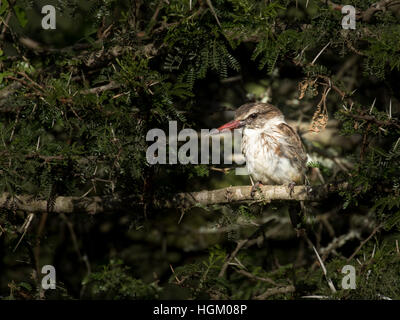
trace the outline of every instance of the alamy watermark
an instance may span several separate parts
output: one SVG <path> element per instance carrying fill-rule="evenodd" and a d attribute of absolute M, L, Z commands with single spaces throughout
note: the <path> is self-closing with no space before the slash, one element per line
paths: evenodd
<path fill-rule="evenodd" d="M 343 29 L 356 29 L 356 10 L 354 6 L 350 5 L 344 5 L 341 10 L 342 14 L 346 14 L 345 15 L 342 19 L 342 20 L 341 24 Z"/>
<path fill-rule="evenodd" d="M 193 129 L 183 129 L 178 132 L 177 127 L 177 121 L 169 121 L 169 126 L 168 135 L 161 129 L 156 128 L 149 131 L 146 136 L 146 142 L 155 142 L 149 146 L 146 152 L 146 159 L 149 164 L 221 164 L 221 138 L 223 138 L 223 164 L 230 164 L 234 163 L 240 166 L 245 164 L 245 159 L 241 153 L 241 149 L 242 129 L 221 132 L 216 129 L 201 129 L 199 133 Z M 247 170 L 244 166 L 235 170 L 237 175 L 248 175 Z M 178 142 L 183 142 L 178 148 Z"/>
<path fill-rule="evenodd" d="M 41 283 L 43 289 L 47 290 L 48 289 L 56 289 L 56 271 L 54 266 L 50 265 L 44 265 L 41 270 L 41 273 L 46 275 L 44 276 L 43 277 Z"/>
<path fill-rule="evenodd" d="M 356 289 L 356 270 L 354 266 L 350 265 L 346 265 L 342 267 L 341 273 L 346 274 L 343 278 L 341 284 L 342 288 L 346 290 L 351 289 Z"/>
<path fill-rule="evenodd" d="M 341 11 L 345 16 L 342 18 L 341 25 L 343 29 L 356 29 L 356 10 L 354 6 L 350 5 L 344 5 L 341 9 Z M 56 29 L 56 10 L 54 6 L 50 5 L 46 5 L 42 7 L 41 13 L 46 15 L 42 19 L 41 24 L 43 29 L 47 30 L 52 28 L 52 30 Z M 0 7 L 1 5 L 1 0 L 0 1 Z"/>
<path fill-rule="evenodd" d="M 50 5 L 45 5 L 44 7 L 43 5 L 41 12 L 42 14 L 46 14 L 42 19 L 41 24 L 43 29 L 47 30 L 50 29 L 56 29 L 56 11 L 54 6 Z"/>

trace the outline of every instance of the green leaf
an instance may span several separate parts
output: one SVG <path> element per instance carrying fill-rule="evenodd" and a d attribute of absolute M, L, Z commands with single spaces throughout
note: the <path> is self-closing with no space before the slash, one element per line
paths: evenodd
<path fill-rule="evenodd" d="M 25 10 L 20 7 L 17 5 L 15 5 L 14 8 L 15 13 L 19 23 L 21 26 L 22 27 L 24 28 L 28 22 L 28 21 Z"/>
<path fill-rule="evenodd" d="M 4 73 L 0 73 L 0 85 L 3 81 L 4 77 L 9 76 L 13 75 L 12 74 L 11 72 L 2 72 Z"/>
<path fill-rule="evenodd" d="M 33 290 L 32 289 L 32 287 L 29 283 L 23 282 L 21 282 L 19 285 L 19 286 L 24 288 L 29 291 Z"/>
<path fill-rule="evenodd" d="M 4 1 L 0 1 L 0 15 L 1 15 L 5 12 L 9 5 L 8 4 L 7 0 L 2 0 Z"/>

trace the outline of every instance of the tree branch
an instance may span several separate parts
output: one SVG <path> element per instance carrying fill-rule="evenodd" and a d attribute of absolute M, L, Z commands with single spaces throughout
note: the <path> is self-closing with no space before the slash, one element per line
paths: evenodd
<path fill-rule="evenodd" d="M 81 91 L 82 94 L 95 94 L 100 93 L 104 91 L 116 89 L 120 87 L 120 84 L 117 83 L 113 81 L 112 81 L 108 83 L 108 84 L 93 88 L 87 89 Z"/>
<path fill-rule="evenodd" d="M 361 20 L 365 22 L 369 22 L 375 13 L 379 11 L 384 11 L 389 8 L 393 5 L 398 4 L 398 0 L 382 0 L 375 3 L 369 7 L 369 8 L 364 11 L 357 10 L 356 17 L 357 20 Z M 319 0 L 322 2 L 326 3 L 331 9 L 336 10 L 342 10 L 343 5 L 340 5 L 333 2 L 329 0 Z"/>
<path fill-rule="evenodd" d="M 319 186 L 312 188 L 311 192 L 307 192 L 305 186 L 295 186 L 294 191 L 291 196 L 287 186 L 266 185 L 260 187 L 260 192 L 257 192 L 253 199 L 250 194 L 251 192 L 251 186 L 237 186 L 208 191 L 208 190 L 198 192 L 184 193 L 179 193 L 174 197 L 172 202 L 167 202 L 165 206 L 169 207 L 173 205 L 173 203 L 181 205 L 185 207 L 192 207 L 198 205 L 202 205 L 204 206 L 218 204 L 226 204 L 236 202 L 260 202 L 264 201 L 269 202 L 275 200 L 304 201 L 317 201 L 326 198 L 329 193 L 333 193 L 338 191 L 342 188 L 346 188 L 348 184 L 336 185 L 329 184 L 325 185 Z"/>
<path fill-rule="evenodd" d="M 345 111 L 345 115 L 357 120 L 361 120 L 375 123 L 380 126 L 393 126 L 399 129 L 400 129 L 400 125 L 398 122 L 398 120 L 393 118 L 385 121 L 376 119 L 374 116 L 370 115 L 350 114 L 352 113 L 346 112 Z"/>
<path fill-rule="evenodd" d="M 267 291 L 262 294 L 255 297 L 253 298 L 256 300 L 264 300 L 274 295 L 281 294 L 291 293 L 295 292 L 295 288 L 293 285 L 289 285 L 287 286 L 272 288 L 267 289 Z"/>
<path fill-rule="evenodd" d="M 311 191 L 307 193 L 305 186 L 295 186 L 292 196 L 289 194 L 289 190 L 287 186 L 275 186 L 269 185 L 260 187 L 260 192 L 257 192 L 253 199 L 250 194 L 251 190 L 251 186 L 238 186 L 219 189 L 177 194 L 171 200 L 167 199 L 156 199 L 154 205 L 159 208 L 166 208 L 181 207 L 188 208 L 196 206 L 204 206 L 218 204 L 225 204 L 237 202 L 268 202 L 276 200 L 301 201 L 317 201 L 326 198 L 330 193 L 334 193 L 346 188 L 348 184 L 344 183 L 345 184 L 335 185 L 330 184 L 313 187 Z M 140 205 L 141 201 L 132 197 L 125 198 L 115 197 L 102 197 L 96 196 L 90 197 L 60 196 L 55 199 L 55 203 L 53 212 L 58 214 L 62 213 L 67 214 L 82 212 L 82 213 L 95 214 L 106 212 L 111 212 L 128 208 L 135 204 Z M 8 193 L 4 193 L 0 195 L 0 208 L 23 210 L 34 213 L 40 213 L 47 212 L 47 200 L 36 199 L 30 195 L 18 195 L 12 196 Z"/>
<path fill-rule="evenodd" d="M 96 196 L 94 197 L 68 197 L 60 196 L 55 199 L 55 203 L 53 212 L 60 214 L 69 214 L 77 212 L 81 212 L 91 214 L 96 214 L 104 212 L 115 211 L 122 209 L 123 201 L 120 200 L 122 199 L 114 198 L 109 199 Z M 0 208 L 23 210 L 34 213 L 42 213 L 47 212 L 47 200 L 39 200 L 29 195 L 16 195 L 13 197 L 8 193 L 3 193 L 0 197 Z"/>

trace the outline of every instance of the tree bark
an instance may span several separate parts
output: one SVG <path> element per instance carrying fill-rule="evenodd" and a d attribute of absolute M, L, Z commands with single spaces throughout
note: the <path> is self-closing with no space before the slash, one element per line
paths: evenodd
<path fill-rule="evenodd" d="M 261 201 L 269 202 L 275 200 L 300 201 L 318 201 L 327 197 L 328 194 L 336 192 L 342 188 L 346 188 L 347 184 L 336 185 L 328 184 L 310 188 L 308 193 L 305 186 L 295 186 L 292 195 L 287 185 L 269 185 L 261 186 L 259 191 L 255 194 L 254 199 L 251 195 L 251 186 L 237 186 L 231 187 L 208 191 L 208 190 L 198 192 L 184 193 L 177 194 L 173 199 L 172 203 L 166 203 L 166 206 L 170 206 L 174 203 L 186 207 L 190 207 L 198 205 L 202 205 L 204 206 L 216 204 L 226 204 L 236 202 L 263 202 Z"/>
<path fill-rule="evenodd" d="M 251 190 L 251 186 L 236 186 L 219 189 L 185 193 L 177 193 L 171 200 L 167 199 L 156 199 L 155 206 L 161 208 L 168 208 L 179 207 L 188 208 L 196 206 L 206 206 L 220 204 L 220 205 L 238 202 L 270 202 L 276 200 L 299 201 L 318 201 L 327 197 L 329 193 L 334 193 L 347 186 L 347 184 L 336 185 L 329 184 L 313 187 L 307 192 L 305 186 L 295 186 L 291 195 L 288 187 L 271 185 L 261 186 L 259 191 L 255 194 L 254 198 L 250 196 Z M 90 197 L 71 197 L 60 196 L 55 199 L 55 203 L 52 212 L 61 214 L 80 213 L 96 214 L 106 212 L 112 212 L 129 209 L 134 204 L 140 204 L 140 201 L 133 198 L 103 197 L 96 196 Z M 28 195 L 16 195 L 13 197 L 8 193 L 3 193 L 0 197 L 0 208 L 16 210 L 23 210 L 28 212 L 37 213 L 47 212 L 47 200 L 36 199 L 32 196 Z"/>

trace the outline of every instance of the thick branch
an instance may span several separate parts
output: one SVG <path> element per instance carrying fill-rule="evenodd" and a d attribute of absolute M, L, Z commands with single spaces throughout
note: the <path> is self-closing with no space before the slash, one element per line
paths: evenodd
<path fill-rule="evenodd" d="M 280 294 L 284 294 L 291 293 L 295 292 L 295 288 L 293 285 L 289 285 L 287 286 L 272 288 L 267 289 L 267 291 L 262 294 L 253 298 L 256 300 L 264 300 L 274 295 Z"/>
<path fill-rule="evenodd" d="M 219 189 L 215 190 L 185 193 L 178 193 L 172 200 L 164 199 L 155 200 L 155 206 L 161 208 L 183 207 L 188 208 L 200 205 L 204 206 L 218 204 L 225 204 L 237 202 L 260 202 L 264 201 L 269 202 L 275 200 L 304 201 L 317 201 L 326 198 L 329 193 L 334 193 L 346 187 L 346 183 L 342 185 L 326 185 L 315 187 L 307 193 L 305 186 L 295 186 L 293 194 L 289 195 L 289 190 L 287 186 L 262 186 L 253 199 L 250 194 L 251 190 L 251 186 L 238 186 Z M 141 204 L 140 200 L 132 198 L 123 199 L 116 197 L 70 197 L 60 196 L 55 199 L 55 203 L 52 212 L 61 214 L 80 213 L 84 213 L 93 214 L 123 210 L 128 208 L 135 204 Z M 4 208 L 18 210 L 24 210 L 28 212 L 39 213 L 47 212 L 47 201 L 35 199 L 32 195 L 20 195 L 12 197 L 9 193 L 3 193 L 0 197 L 0 208 Z"/>
<path fill-rule="evenodd" d="M 180 205 L 186 207 L 192 207 L 198 205 L 204 206 L 218 204 L 226 204 L 236 202 L 257 201 L 259 202 L 264 201 L 269 202 L 275 200 L 304 201 L 317 201 L 327 197 L 329 193 L 337 192 L 341 187 L 345 188 L 345 185 L 336 186 L 334 185 L 326 185 L 315 187 L 314 186 L 310 192 L 307 192 L 305 186 L 295 186 L 294 191 L 291 196 L 288 186 L 265 185 L 260 187 L 260 191 L 254 197 L 251 197 L 251 186 L 237 186 L 208 191 L 208 190 L 198 192 L 184 193 L 177 194 L 174 198 L 172 203 L 166 203 L 167 207 L 175 205 Z"/>
<path fill-rule="evenodd" d="M 77 212 L 81 212 L 91 214 L 95 214 L 110 211 L 116 211 L 122 209 L 123 202 L 117 198 L 108 199 L 95 196 L 96 197 L 68 197 L 60 196 L 55 199 L 54 209 L 51 211 L 59 214 L 68 214 Z M 0 197 L 0 208 L 4 208 L 16 210 L 23 210 L 34 213 L 42 213 L 47 212 L 47 201 L 35 199 L 33 196 L 27 195 L 20 195 L 12 197 L 9 193 L 3 193 Z"/>

